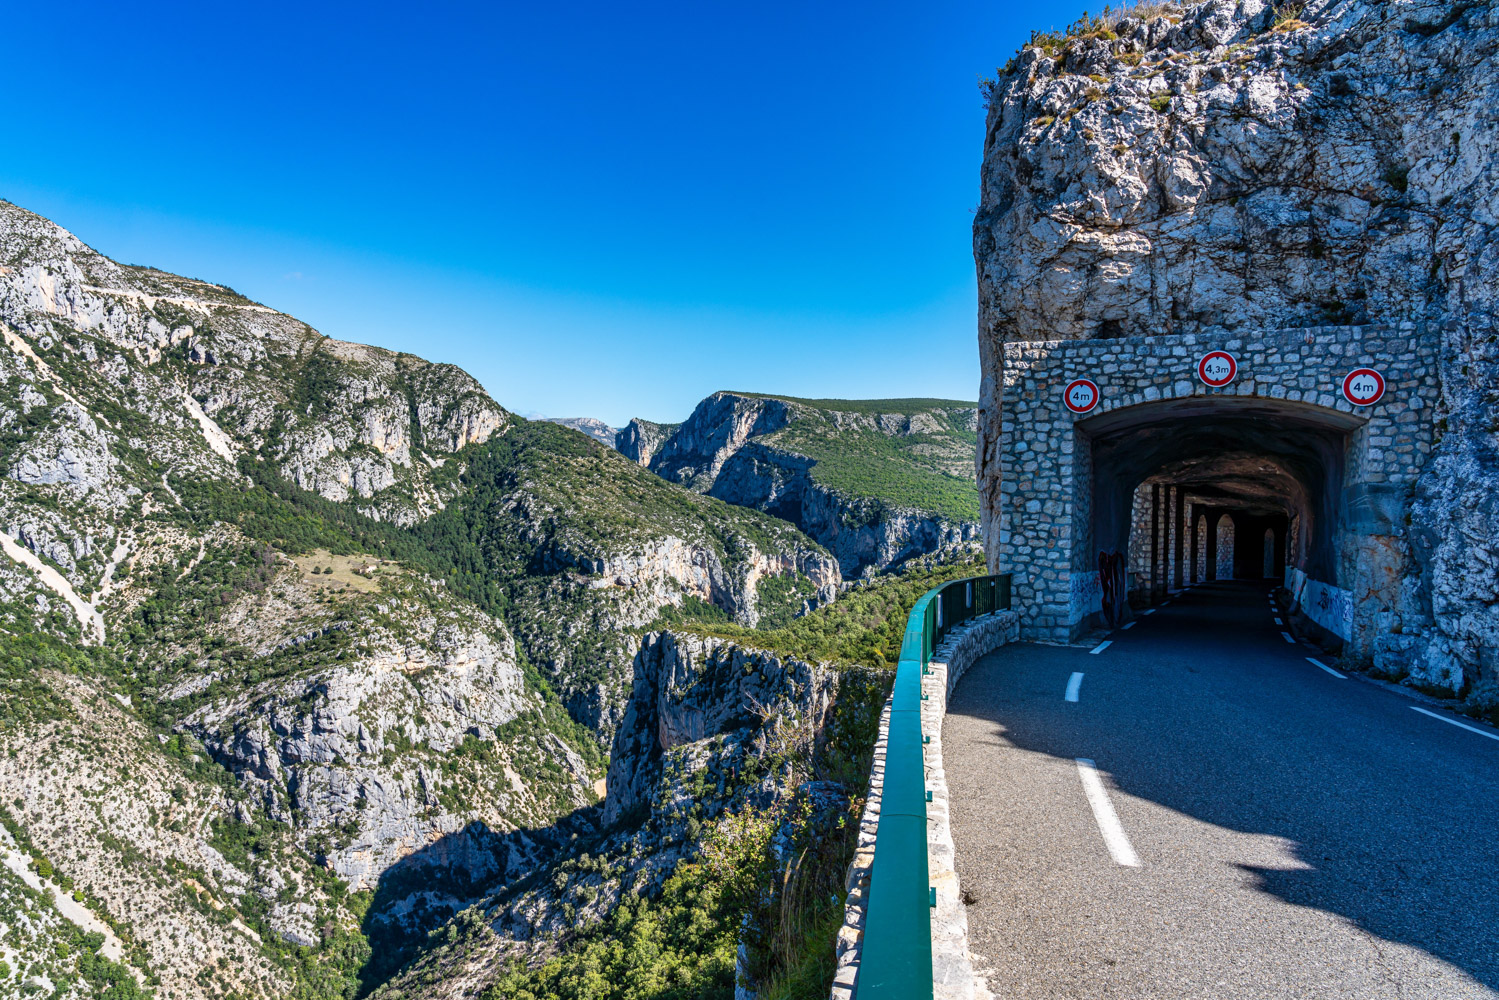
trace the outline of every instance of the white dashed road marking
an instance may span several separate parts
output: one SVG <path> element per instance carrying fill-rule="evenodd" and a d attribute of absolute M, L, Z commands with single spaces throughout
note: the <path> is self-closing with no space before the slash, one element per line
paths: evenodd
<path fill-rule="evenodd" d="M 1130 621 L 1121 627 L 1125 630 L 1132 628 L 1138 622 L 1134 621 Z"/>
<path fill-rule="evenodd" d="M 1347 679 L 1345 675 L 1334 669 L 1311 657 L 1306 657 L 1307 661 L 1339 679 Z"/>
<path fill-rule="evenodd" d="M 1282 619 L 1279 617 L 1275 617 L 1274 622 L 1278 627 L 1284 624 Z"/>
<path fill-rule="evenodd" d="M 1295 639 L 1288 633 L 1283 631 L 1279 634 L 1281 634 L 1285 641 L 1288 643 L 1295 644 Z"/>
<path fill-rule="evenodd" d="M 1428 716 L 1491 739 L 1499 740 L 1499 734 L 1489 732 L 1434 712 L 1415 706 L 1409 706 L 1414 710 Z"/>
<path fill-rule="evenodd" d="M 1090 655 L 1095 655 L 1100 653 L 1112 644 L 1112 640 L 1105 640 L 1089 651 Z"/>
<path fill-rule="evenodd" d="M 1138 867 L 1140 862 L 1127 837 L 1106 792 L 1093 760 L 1077 757 L 1076 761 L 1085 793 L 1108 850 L 1114 861 L 1120 866 Z"/>
<path fill-rule="evenodd" d="M 1152 608 L 1144 610 L 1140 613 L 1143 615 L 1149 615 L 1155 613 L 1156 608 Z"/>
<path fill-rule="evenodd" d="M 1079 701 L 1079 689 L 1084 676 L 1083 672 L 1073 672 L 1070 677 L 1066 690 L 1064 698 L 1065 701 L 1074 703 Z"/>

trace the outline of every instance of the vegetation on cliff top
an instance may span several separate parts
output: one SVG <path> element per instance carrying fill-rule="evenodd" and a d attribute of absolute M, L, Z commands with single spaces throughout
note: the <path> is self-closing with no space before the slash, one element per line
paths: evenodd
<path fill-rule="evenodd" d="M 913 563 L 905 572 L 885 576 L 851 590 L 838 600 L 777 628 L 751 629 L 721 621 L 706 620 L 686 621 L 672 626 L 674 631 L 733 640 L 743 645 L 814 662 L 831 662 L 841 666 L 895 668 L 910 611 L 922 594 L 941 584 L 985 572 L 981 559 L 977 558 L 931 566 Z"/>
<path fill-rule="evenodd" d="M 816 460 L 810 472 L 815 482 L 846 495 L 871 499 L 898 507 L 934 512 L 954 521 L 977 522 L 980 510 L 972 466 L 977 443 L 975 402 L 918 398 L 859 400 L 813 399 L 734 392 L 747 398 L 776 399 L 795 404 L 796 416 L 791 425 L 763 437 L 763 444 Z"/>

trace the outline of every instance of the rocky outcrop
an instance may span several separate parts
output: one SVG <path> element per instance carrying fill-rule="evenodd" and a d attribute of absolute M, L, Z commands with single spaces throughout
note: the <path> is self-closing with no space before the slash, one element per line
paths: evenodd
<path fill-rule="evenodd" d="M 747 444 L 752 437 L 767 435 L 790 424 L 794 416 L 791 406 L 783 400 L 718 392 L 700 402 L 692 414 L 660 449 L 649 465 L 654 472 L 666 479 L 709 493 L 725 462 Z"/>
<path fill-rule="evenodd" d="M 664 759 L 675 749 L 732 734 L 736 751 L 747 736 L 773 720 L 783 723 L 805 722 L 818 727 L 836 691 L 836 673 L 800 661 L 741 647 L 725 641 L 661 632 L 645 636 L 635 663 L 633 689 L 626 715 L 616 734 L 610 760 L 604 820 L 607 824 L 643 807 L 657 806 Z"/>
<path fill-rule="evenodd" d="M 718 392 L 704 400 L 651 459 L 650 468 L 664 478 L 739 506 L 751 507 L 791 521 L 834 554 L 845 578 L 881 571 L 915 556 L 964 550 L 978 543 L 978 523 L 949 517 L 927 508 L 873 495 L 863 495 L 819 481 L 815 469 L 820 459 L 804 453 L 799 447 L 824 455 L 866 451 L 861 438 L 917 439 L 938 438 L 947 446 L 954 424 L 971 434 L 975 412 L 959 406 L 949 410 L 934 406 L 936 412 L 886 413 L 822 409 L 801 401 Z M 966 442 L 958 441 L 960 471 L 972 460 Z M 873 468 L 898 461 L 893 455 L 869 460 Z"/>
<path fill-rule="evenodd" d="M 430 1000 L 480 996 L 510 962 L 532 964 L 555 953 L 573 932 L 605 918 L 624 899 L 644 907 L 683 860 L 698 856 L 704 835 L 713 828 L 732 829 L 735 816 L 771 814 L 794 801 L 807 803 L 806 820 L 790 808 L 771 843 L 771 855 L 780 862 L 799 836 L 835 841 L 847 824 L 850 799 L 864 791 L 815 777 L 817 748 L 838 739 L 840 752 L 866 760 L 891 675 L 858 669 L 839 670 L 718 640 L 665 631 L 645 634 L 634 662 L 628 710 L 614 738 L 600 828 L 587 842 L 587 853 L 564 859 L 516 893 L 497 896 L 457 917 L 445 930 L 448 946 L 430 951 L 382 989 L 380 997 L 420 995 Z M 846 863 L 827 873 L 800 868 L 801 875 L 841 883 Z M 860 725 L 840 730 L 837 720 L 857 716 Z M 870 742 L 869 749 L 853 746 L 855 729 Z"/>
<path fill-rule="evenodd" d="M 726 611 L 735 621 L 753 628 L 760 618 L 757 582 L 765 577 L 798 575 L 806 578 L 815 589 L 816 601 L 825 602 L 835 599 L 841 580 L 836 562 L 825 553 L 810 548 L 782 549 L 763 552 L 755 548 L 730 566 L 710 547 L 691 544 L 673 536 L 654 540 L 634 552 L 619 554 L 594 562 L 589 586 L 638 588 L 664 581 Z"/>
<path fill-rule="evenodd" d="M 547 417 L 547 421 L 584 433 L 608 447 L 616 448 L 616 438 L 620 431 L 595 418 L 587 417 L 566 418 L 560 417 Z"/>
<path fill-rule="evenodd" d="M 514 647 L 497 622 L 486 632 L 448 625 L 403 648 L 393 648 L 285 681 L 268 682 L 194 712 L 181 726 L 201 739 L 210 752 L 259 792 L 269 816 L 281 822 L 296 823 L 303 840 L 324 842 L 324 863 L 355 889 L 373 889 L 386 868 L 425 845 L 456 833 L 480 816 L 468 811 L 456 812 L 444 805 L 442 755 L 453 753 L 468 736 L 491 742 L 500 728 L 524 712 L 538 708 L 537 698 L 526 694 Z M 530 790 L 503 779 L 507 764 L 496 768 L 498 780 L 482 817 L 501 830 L 527 816 L 518 806 Z M 580 791 L 591 783 L 584 767 L 571 777 Z M 328 833 L 350 824 L 356 829 L 328 841 Z M 420 748 L 395 760 L 392 751 L 401 747 Z"/>
<path fill-rule="evenodd" d="M 617 432 L 612 446 L 639 465 L 649 467 L 656 454 L 681 425 L 674 423 L 658 423 L 634 417 L 626 426 Z"/>
<path fill-rule="evenodd" d="M 181 473 L 193 470 L 223 476 L 243 454 L 264 458 L 284 478 L 335 501 L 351 500 L 370 516 L 407 525 L 427 518 L 445 503 L 430 475 L 449 455 L 503 431 L 512 420 L 465 371 L 406 355 L 326 338 L 298 320 L 247 300 L 230 289 L 145 268 L 123 266 L 97 253 L 60 226 L 0 200 L 0 324 L 25 381 L 52 389 L 53 430 L 32 440 L 12 460 L 8 474 L 20 481 L 94 483 L 131 478 L 132 469 L 113 469 L 111 450 L 148 450 Z M 111 411 L 145 411 L 151 423 L 114 428 L 91 417 L 103 402 Z M 84 337 L 58 335 L 68 327 L 87 333 Z"/>
<path fill-rule="evenodd" d="M 1420 0 L 1319 0 L 1284 8 L 1257 0 L 1214 0 L 1034 39 L 991 85 L 980 205 L 974 228 L 982 370 L 979 475 L 991 559 L 998 546 L 1000 407 L 1004 342 L 1127 337 L 1157 332 L 1223 335 L 1333 324 L 1397 324 L 1414 319 L 1443 329 L 1441 438 L 1409 507 L 1409 541 L 1420 568 L 1386 649 L 1389 671 L 1457 691 L 1492 672 L 1499 641 L 1499 519 L 1493 383 L 1499 372 L 1493 316 L 1499 291 L 1495 193 L 1499 188 L 1499 132 L 1491 111 L 1499 101 L 1499 13 L 1491 4 Z"/>

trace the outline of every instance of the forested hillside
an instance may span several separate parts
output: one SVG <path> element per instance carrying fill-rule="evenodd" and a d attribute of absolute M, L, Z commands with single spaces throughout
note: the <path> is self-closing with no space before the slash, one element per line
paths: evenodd
<path fill-rule="evenodd" d="M 221 286 L 110 261 L 47 220 L 0 201 L 0 547 L 0 802 L 16 851 L 113 933 L 121 976 L 164 997 L 342 996 L 375 986 L 453 912 L 549 863 L 595 825 L 608 751 L 629 699 L 638 631 L 664 614 L 706 608 L 745 627 L 791 616 L 838 593 L 838 564 L 788 523 L 678 488 L 576 431 L 513 417 L 458 368 L 335 340 Z M 74 956 L 23 975 L 108 976 Z"/>

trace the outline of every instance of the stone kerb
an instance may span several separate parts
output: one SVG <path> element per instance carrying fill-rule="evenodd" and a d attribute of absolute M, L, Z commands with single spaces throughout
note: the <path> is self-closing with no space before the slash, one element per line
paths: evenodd
<path fill-rule="evenodd" d="M 887 698 L 882 713 L 872 761 L 867 799 L 861 818 L 855 854 L 846 879 L 845 919 L 836 939 L 836 955 L 837 969 L 830 994 L 831 1000 L 852 1000 L 860 961 L 871 871 L 879 819 L 887 750 L 891 707 L 891 699 Z"/>
<path fill-rule="evenodd" d="M 924 748 L 926 784 L 933 797 L 927 808 L 929 877 L 937 895 L 932 920 L 934 1000 L 987 1000 L 991 996 L 984 981 L 974 973 L 968 942 L 967 922 L 954 864 L 955 850 L 950 828 L 948 791 L 943 767 L 941 733 L 948 698 L 965 671 L 984 654 L 1018 638 L 1020 618 L 1014 611 L 1000 611 L 955 626 L 933 652 L 923 683 L 922 733 L 931 740 Z M 858 846 L 848 874 L 845 920 L 837 939 L 837 969 L 830 1000 L 854 1000 L 871 866 L 873 860 L 886 758 L 890 704 L 887 700 L 882 717 L 871 770 L 869 794 L 860 825 Z"/>

